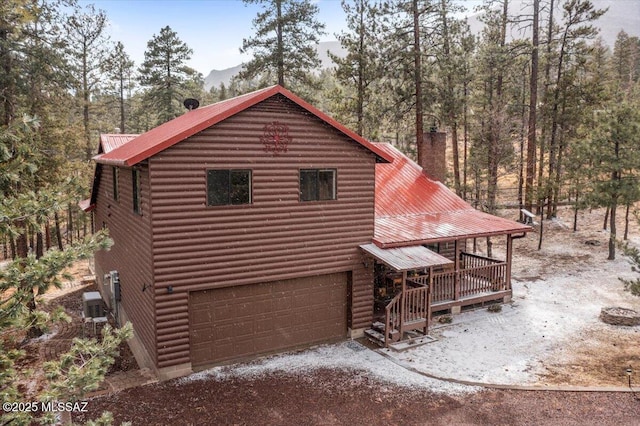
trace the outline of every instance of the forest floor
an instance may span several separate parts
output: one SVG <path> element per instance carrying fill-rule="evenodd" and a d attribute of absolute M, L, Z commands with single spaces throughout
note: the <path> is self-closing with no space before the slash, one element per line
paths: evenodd
<path fill-rule="evenodd" d="M 617 277 L 633 277 L 630 266 L 620 253 L 616 261 L 606 261 L 608 232 L 602 231 L 602 210 L 581 213 L 578 232 L 571 231 L 570 212 L 563 211 L 558 220 L 544 222 L 543 250 L 537 251 L 537 232 L 515 243 L 513 278 L 514 298 L 501 312 L 491 313 L 484 308 L 454 316 L 453 323 L 434 327 L 432 333 L 438 341 L 398 354 L 373 349 L 364 342 L 351 341 L 258 359 L 252 362 L 219 367 L 179 379 L 112 392 L 90 399 L 87 413 L 74 413 L 74 421 L 83 422 L 106 410 L 113 412 L 117 424 L 128 420 L 134 425 L 199 424 L 332 425 L 415 425 L 484 424 L 517 425 L 638 425 L 640 421 L 640 327 L 606 326 L 598 320 L 599 309 L 612 304 L 640 310 L 640 299 L 627 294 Z M 29 343 L 28 357 L 19 367 L 32 369 L 54 353 L 45 349 L 59 338 L 81 333 L 81 328 L 71 325 Z M 70 286 L 66 293 L 51 298 L 51 304 L 61 304 L 74 316 L 80 311 L 81 290 Z M 127 347 L 110 374 L 137 367 Z M 635 392 L 629 390 L 624 370 L 632 366 Z M 38 375 L 22 390 L 37 391 Z M 634 222 L 631 243 L 640 243 L 638 228 Z M 500 258 L 504 244 L 496 241 L 493 254 Z M 471 386 L 460 382 L 486 383 L 498 386 Z M 522 384 L 536 390 L 521 390 Z"/>

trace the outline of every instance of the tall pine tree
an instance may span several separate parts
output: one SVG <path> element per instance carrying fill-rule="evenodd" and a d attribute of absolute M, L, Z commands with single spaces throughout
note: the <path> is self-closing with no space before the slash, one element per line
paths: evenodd
<path fill-rule="evenodd" d="M 253 23 L 256 32 L 254 36 L 244 40 L 240 53 L 251 53 L 254 57 L 244 65 L 238 77 L 242 79 L 249 80 L 258 78 L 261 85 L 272 84 L 276 83 L 282 86 L 290 86 L 295 85 L 310 86 L 314 85 L 309 72 L 320 65 L 320 61 L 315 47 L 319 42 L 319 37 L 323 32 L 325 25 L 317 21 L 318 5 L 310 0 L 243 0 L 247 4 L 263 4 L 263 11 L 256 16 Z"/>
<path fill-rule="evenodd" d="M 146 96 L 148 103 L 147 107 L 157 114 L 157 124 L 163 123 L 176 117 L 183 111 L 182 102 L 187 96 L 187 84 L 199 75 L 195 70 L 184 64 L 190 59 L 193 52 L 178 36 L 170 27 L 166 26 L 147 43 L 147 49 L 145 53 L 145 59 L 139 70 L 141 85 L 147 89 Z"/>

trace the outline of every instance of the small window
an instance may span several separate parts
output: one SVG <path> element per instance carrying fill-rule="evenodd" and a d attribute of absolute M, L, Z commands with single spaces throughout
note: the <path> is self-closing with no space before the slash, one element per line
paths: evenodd
<path fill-rule="evenodd" d="M 304 169 L 300 171 L 299 181 L 300 183 L 300 201 L 311 201 L 336 200 L 336 169 Z"/>
<path fill-rule="evenodd" d="M 117 201 L 119 198 L 119 190 L 118 186 L 119 172 L 119 168 L 117 167 L 113 167 L 112 170 L 113 190 L 113 199 Z"/>
<path fill-rule="evenodd" d="M 142 214 L 141 207 L 141 193 L 140 176 L 140 172 L 136 169 L 132 169 L 132 182 L 133 192 L 132 190 L 133 196 L 133 209 L 134 213 L 141 215 Z"/>
<path fill-rule="evenodd" d="M 251 193 L 251 170 L 207 170 L 207 205 L 211 206 L 226 205 L 234 205 L 251 204 L 252 200 Z"/>

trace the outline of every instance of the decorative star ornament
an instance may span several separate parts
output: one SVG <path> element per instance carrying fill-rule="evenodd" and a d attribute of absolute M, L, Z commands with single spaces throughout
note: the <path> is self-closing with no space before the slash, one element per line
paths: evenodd
<path fill-rule="evenodd" d="M 292 140 L 291 136 L 289 134 L 289 126 L 278 121 L 274 121 L 263 126 L 263 134 L 260 138 L 261 143 L 263 143 L 265 152 L 271 153 L 274 157 L 275 156 L 288 151 L 288 146 Z"/>

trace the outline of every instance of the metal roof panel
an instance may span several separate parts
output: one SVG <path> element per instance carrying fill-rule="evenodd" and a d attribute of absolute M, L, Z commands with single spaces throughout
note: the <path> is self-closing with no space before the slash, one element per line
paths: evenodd
<path fill-rule="evenodd" d="M 376 143 L 380 148 L 393 158 L 393 162 L 376 164 L 375 236 L 374 241 L 379 245 L 385 247 L 394 247 L 473 237 L 510 234 L 531 231 L 530 227 L 517 222 L 488 214 L 475 209 L 443 184 L 428 177 L 420 166 L 411 160 L 390 144 Z"/>
<path fill-rule="evenodd" d="M 360 248 L 388 266 L 397 271 L 406 271 L 444 265 L 453 263 L 454 262 L 420 245 L 385 249 L 373 244 L 360 245 Z"/>
<path fill-rule="evenodd" d="M 99 148 L 101 153 L 108 153 L 114 150 L 127 143 L 138 136 L 140 136 L 136 134 L 100 134 L 100 146 Z"/>

